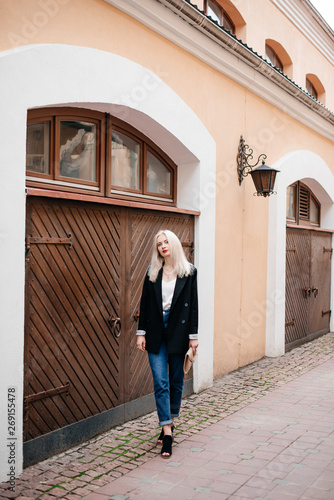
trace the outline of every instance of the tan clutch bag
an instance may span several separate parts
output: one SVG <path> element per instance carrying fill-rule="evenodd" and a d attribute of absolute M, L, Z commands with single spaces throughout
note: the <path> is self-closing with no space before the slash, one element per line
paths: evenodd
<path fill-rule="evenodd" d="M 184 365 L 184 373 L 187 374 L 190 370 L 195 360 L 196 356 L 196 354 L 194 357 L 192 348 L 189 348 L 185 356 Z"/>

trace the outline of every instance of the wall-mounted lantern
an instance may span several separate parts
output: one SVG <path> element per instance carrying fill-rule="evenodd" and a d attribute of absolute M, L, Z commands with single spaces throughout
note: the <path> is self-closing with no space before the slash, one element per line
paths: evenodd
<path fill-rule="evenodd" d="M 241 135 L 240 139 L 237 158 L 237 168 L 239 183 L 240 186 L 244 178 L 249 174 L 251 174 L 256 190 L 257 196 L 262 196 L 266 197 L 272 194 L 276 194 L 274 190 L 274 186 L 276 175 L 279 171 L 270 167 L 265 164 L 265 159 L 268 157 L 264 154 L 260 154 L 257 161 L 254 165 L 249 165 L 248 160 L 253 158 L 253 151 L 245 142 Z M 252 169 L 257 166 L 262 159 L 262 165 L 254 170 Z"/>

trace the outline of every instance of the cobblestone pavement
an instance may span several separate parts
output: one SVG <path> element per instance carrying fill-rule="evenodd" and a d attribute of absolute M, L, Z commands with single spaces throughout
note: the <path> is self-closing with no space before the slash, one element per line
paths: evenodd
<path fill-rule="evenodd" d="M 21 500 L 61 498 L 75 500 L 88 496 L 87 500 L 124 500 L 128 498 L 171 498 L 170 494 L 158 496 L 153 487 L 156 480 L 149 477 L 148 470 L 157 468 L 161 469 L 173 466 L 179 478 L 183 467 L 177 467 L 182 457 L 187 460 L 191 451 L 191 464 L 201 463 L 194 454 L 201 452 L 202 461 L 206 452 L 201 444 L 203 440 L 208 442 L 222 437 L 227 430 L 240 429 L 240 419 L 250 418 L 242 415 L 249 408 L 265 411 L 260 400 L 282 396 L 285 384 L 297 381 L 292 390 L 299 391 L 297 383 L 300 379 L 300 388 L 307 396 L 307 384 L 312 381 L 313 371 L 320 379 L 328 374 L 328 363 L 334 364 L 334 332 L 292 350 L 279 358 L 266 358 L 222 377 L 214 382 L 213 387 L 199 394 L 192 395 L 183 401 L 181 415 L 177 422 L 172 460 L 154 460 L 160 452 L 160 447 L 155 445 L 159 431 L 155 412 L 117 427 L 87 442 L 24 470 L 23 474 L 16 480 L 15 492 L 10 492 L 6 483 L 0 484 L 0 498 L 16 498 Z M 231 496 L 230 491 L 212 492 L 204 480 L 209 478 L 211 463 L 206 463 L 205 478 L 192 494 L 183 488 L 183 494 L 172 493 L 173 499 L 182 498 L 230 499 L 260 498 L 256 484 L 247 486 L 239 496 Z M 302 497 L 312 500 L 318 499 L 334 500 L 334 467 L 327 471 L 332 478 L 324 476 L 323 481 L 327 483 L 309 497 Z M 289 472 L 277 473 L 274 486 L 281 488 L 280 493 L 265 498 L 294 500 L 301 497 L 295 494 L 284 477 Z M 119 493 L 121 484 L 133 480 L 137 473 L 143 485 L 146 480 L 148 491 L 137 491 L 134 497 Z M 327 459 L 334 460 L 334 416 L 331 426 L 327 420 L 328 432 L 322 439 L 327 448 Z M 283 399 L 274 399 L 265 406 L 273 405 L 278 414 L 287 407 Z M 280 430 L 270 430 L 276 434 L 277 448 L 287 446 L 286 438 Z M 227 468 L 219 471 L 224 476 L 225 489 L 229 483 L 228 478 L 232 471 Z M 234 475 L 248 481 L 254 472 L 250 467 L 247 473 Z M 294 457 L 294 466 L 297 472 L 303 465 Z M 238 462 L 247 462 L 251 455 L 240 456 Z M 323 460 L 313 461 L 316 473 L 319 462 L 325 467 Z M 262 443 L 264 448 L 267 440 L 264 435 L 256 447 Z M 307 453 L 317 453 L 310 444 Z M 319 405 L 308 402 L 313 408 L 315 413 Z M 328 391 L 333 394 L 334 388 L 332 384 Z M 334 414 L 334 404 L 330 409 Z M 290 422 L 291 427 L 298 422 Z M 270 452 L 267 447 L 267 460 Z M 253 441 L 247 438 L 246 443 Z"/>

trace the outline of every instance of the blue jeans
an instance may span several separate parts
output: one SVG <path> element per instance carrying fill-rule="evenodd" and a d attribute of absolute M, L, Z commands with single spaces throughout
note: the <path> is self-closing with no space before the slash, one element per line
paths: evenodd
<path fill-rule="evenodd" d="M 163 340 L 158 354 L 148 353 L 149 361 L 153 377 L 154 391 L 157 410 L 160 426 L 167 425 L 172 423 L 172 418 L 179 416 L 182 398 L 184 375 L 183 367 L 184 361 L 184 356 L 179 354 L 168 354 L 167 341 Z M 168 315 L 164 315 L 164 321 L 164 326 L 167 324 Z"/>

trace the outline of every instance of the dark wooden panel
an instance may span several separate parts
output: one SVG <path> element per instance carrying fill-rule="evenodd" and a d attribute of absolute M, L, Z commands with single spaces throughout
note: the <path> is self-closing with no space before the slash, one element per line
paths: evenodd
<path fill-rule="evenodd" d="M 78 356 L 82 358 L 81 363 L 96 364 L 96 370 L 100 374 L 108 363 L 103 357 L 103 352 L 98 346 L 104 336 L 105 328 L 101 327 L 101 322 L 98 297 L 94 290 L 91 284 L 95 277 L 86 272 L 85 266 L 74 267 L 75 253 L 80 254 L 81 247 L 75 238 L 76 245 L 67 253 L 62 252 L 63 248 L 58 245 L 38 245 L 37 251 L 42 249 L 44 253 L 46 266 L 45 273 L 48 277 L 49 282 L 46 286 L 50 294 L 55 293 L 54 303 L 58 309 L 59 316 L 64 318 L 67 330 L 71 332 L 69 343 L 75 338 L 79 347 Z M 93 372 L 94 382 L 97 386 L 98 394 L 103 400 L 105 405 L 109 404 L 100 381 L 100 377 Z M 51 222 L 56 223 L 53 216 Z M 48 268 L 51 262 L 52 269 Z M 43 262 L 41 257 L 38 262 Z M 85 245 L 84 240 L 81 245 Z"/>
<path fill-rule="evenodd" d="M 330 251 L 325 251 L 332 248 L 332 236 L 330 233 L 312 232 L 311 237 L 311 261 L 310 284 L 311 291 L 310 304 L 310 334 L 315 334 L 329 331 L 330 315 L 322 313 L 330 309 L 331 264 L 331 259 L 332 255 Z"/>
<path fill-rule="evenodd" d="M 31 243 L 28 258 L 28 271 L 25 361 L 25 396 L 56 388 L 69 382 L 69 394 L 60 394 L 27 403 L 25 419 L 25 440 L 29 440 L 103 411 L 119 404 L 119 341 L 111 335 L 108 318 L 118 313 L 120 305 L 120 215 L 118 207 L 94 209 L 91 205 L 58 202 L 50 200 L 28 199 L 28 222 L 29 236 L 42 239 Z M 71 235 L 72 246 L 53 243 L 49 244 L 39 243 L 46 237 L 65 240 Z"/>
<path fill-rule="evenodd" d="M 291 344 L 307 336 L 308 328 L 308 318 L 309 300 L 304 297 L 303 289 L 309 286 L 309 270 L 310 248 L 310 232 L 287 228 L 286 257 L 286 309 L 285 316 L 286 328 L 285 341 L 287 345 Z"/>
<path fill-rule="evenodd" d="M 187 257 L 193 262 L 194 216 L 76 202 L 38 198 L 28 198 L 27 211 L 27 237 L 25 359 L 25 411 L 24 440 L 28 442 L 66 427 L 70 429 L 73 424 L 152 393 L 152 379 L 147 358 L 136 350 L 136 334 L 137 325 L 134 316 L 138 310 L 143 281 L 150 261 L 153 235 L 161 228 L 172 229 L 184 244 Z M 112 316 L 121 318 L 121 334 L 118 338 L 114 336 L 108 320 Z"/>
<path fill-rule="evenodd" d="M 330 314 L 323 314 L 330 309 L 331 265 L 331 253 L 332 237 L 330 233 L 293 228 L 287 228 L 286 259 L 286 313 L 285 317 L 286 327 L 285 339 L 287 348 L 300 344 L 329 331 Z"/>

